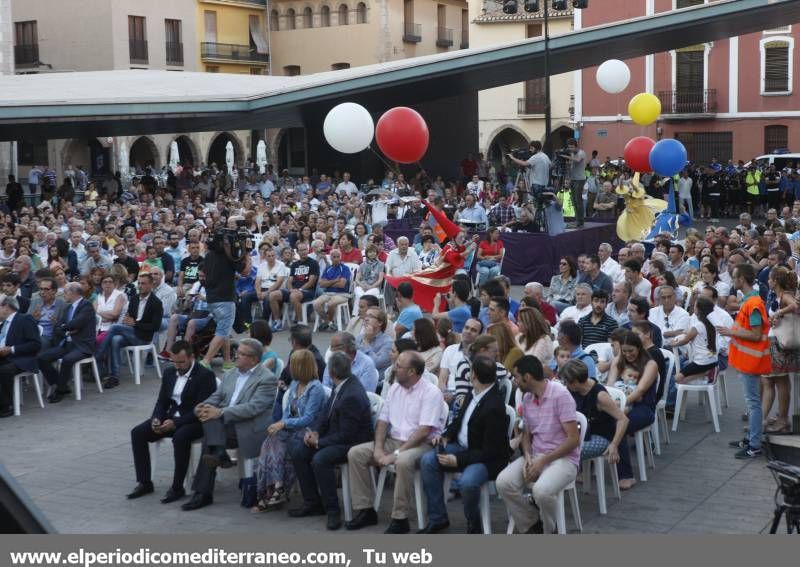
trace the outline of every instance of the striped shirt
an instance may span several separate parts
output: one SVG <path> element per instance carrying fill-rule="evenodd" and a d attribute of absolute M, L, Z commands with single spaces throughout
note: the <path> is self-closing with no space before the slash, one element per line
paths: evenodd
<path fill-rule="evenodd" d="M 607 343 L 611 333 L 619 327 L 618 323 L 615 318 L 604 312 L 599 322 L 595 324 L 592 320 L 593 312 L 579 319 L 578 324 L 582 332 L 582 347 L 585 348 L 590 345 L 598 343 Z"/>
<path fill-rule="evenodd" d="M 577 421 L 576 412 L 576 404 L 570 392 L 559 382 L 552 380 L 547 380 L 544 395 L 540 398 L 535 398 L 532 393 L 527 393 L 523 396 L 522 405 L 522 416 L 526 427 L 532 436 L 532 449 L 534 456 L 553 452 L 568 438 L 561 424 Z M 579 467 L 581 446 L 577 446 L 574 450 L 566 456 L 569 461 Z"/>

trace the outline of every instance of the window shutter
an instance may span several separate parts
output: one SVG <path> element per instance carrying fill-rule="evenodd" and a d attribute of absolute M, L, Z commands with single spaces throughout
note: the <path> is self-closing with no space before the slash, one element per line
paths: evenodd
<path fill-rule="evenodd" d="M 764 92 L 784 92 L 789 91 L 789 45 L 785 42 L 771 42 L 764 45 L 765 53 L 765 65 Z"/>

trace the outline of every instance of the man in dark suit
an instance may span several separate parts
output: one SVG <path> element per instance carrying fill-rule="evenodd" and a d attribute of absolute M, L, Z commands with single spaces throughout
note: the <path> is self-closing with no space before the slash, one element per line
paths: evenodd
<path fill-rule="evenodd" d="M 121 364 L 122 348 L 129 346 L 136 346 L 148 344 L 153 340 L 154 333 L 158 331 L 161 325 L 163 313 L 163 306 L 161 302 L 152 291 L 154 286 L 153 276 L 148 273 L 141 273 L 138 277 L 138 286 L 139 294 L 130 299 L 127 313 L 121 324 L 111 325 L 107 334 L 98 348 L 96 357 L 101 367 L 101 375 L 105 376 L 103 383 L 104 388 L 112 388 L 119 385 L 119 372 Z"/>
<path fill-rule="evenodd" d="M 126 497 L 131 500 L 154 492 L 151 474 L 149 443 L 168 437 L 172 438 L 175 465 L 172 485 L 161 502 L 170 503 L 185 496 L 183 482 L 188 469 L 192 442 L 203 437 L 203 427 L 193 412 L 195 407 L 216 391 L 216 378 L 213 372 L 197 363 L 190 343 L 178 340 L 171 348 L 171 360 L 173 364 L 164 370 L 159 394 L 150 420 L 146 420 L 131 430 L 131 437 L 137 483 L 137 487 Z"/>
<path fill-rule="evenodd" d="M 458 415 L 439 439 L 434 441 L 435 448 L 423 456 L 420 466 L 424 490 L 428 501 L 429 524 L 417 533 L 436 533 L 449 527 L 443 484 L 444 471 L 461 472 L 459 484 L 469 533 L 481 533 L 480 502 L 481 486 L 498 475 L 508 463 L 510 453 L 504 396 L 496 382 L 496 363 L 487 357 L 479 356 L 473 360 L 471 380 L 473 389 L 466 399 Z"/>
<path fill-rule="evenodd" d="M 11 400 L 13 384 L 13 377 L 18 373 L 30 371 L 35 372 L 38 368 L 36 357 L 41 347 L 41 341 L 36 323 L 31 316 L 23 313 L 18 313 L 19 307 L 17 298 L 5 295 L 0 297 L 0 319 L 3 323 L 0 329 L 0 418 L 13 415 Z"/>
<path fill-rule="evenodd" d="M 341 525 L 340 510 L 335 477 L 335 466 L 347 462 L 347 453 L 352 446 L 367 442 L 374 437 L 369 399 L 361 382 L 351 374 L 351 358 L 344 353 L 334 352 L 328 362 L 328 370 L 335 388 L 324 406 L 312 431 L 307 432 L 302 441 L 298 439 L 290 441 L 288 447 L 304 498 L 303 506 L 288 513 L 295 518 L 328 513 L 327 528 L 336 531 Z"/>
<path fill-rule="evenodd" d="M 48 398 L 49 403 L 58 403 L 67 395 L 71 393 L 68 384 L 71 378 L 74 364 L 78 361 L 93 355 L 95 350 L 96 325 L 95 312 L 91 302 L 84 299 L 81 283 L 71 282 L 64 287 L 64 296 L 67 306 L 62 317 L 53 330 L 53 347 L 43 351 L 39 356 L 39 366 L 47 382 L 56 388 Z M 61 359 L 60 369 L 56 370 L 53 363 Z"/>
<path fill-rule="evenodd" d="M 3 276 L 2 284 L 2 288 L 0 291 L 7 296 L 16 297 L 19 306 L 18 313 L 27 313 L 31 303 L 31 299 L 20 294 L 19 292 L 21 281 L 19 275 L 13 272 L 9 272 Z"/>

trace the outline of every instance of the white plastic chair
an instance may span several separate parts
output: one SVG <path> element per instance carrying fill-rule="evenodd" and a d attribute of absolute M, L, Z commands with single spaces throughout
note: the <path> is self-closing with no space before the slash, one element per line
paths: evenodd
<path fill-rule="evenodd" d="M 103 393 L 103 389 L 96 360 L 93 355 L 76 362 L 73 367 L 73 381 L 76 401 L 80 401 L 82 398 L 82 390 L 81 367 L 87 364 L 91 366 L 97 388 L 99 393 Z"/>
<path fill-rule="evenodd" d="M 157 347 L 153 342 L 144 345 L 140 345 L 123 347 L 122 352 L 126 355 L 129 368 L 133 374 L 135 383 L 137 385 L 141 384 L 142 368 L 144 365 L 144 360 L 148 354 L 152 354 L 158 378 L 161 379 L 162 375 L 158 356 Z"/>
<path fill-rule="evenodd" d="M 664 387 L 661 399 L 657 401 L 656 412 L 656 418 L 654 424 L 655 434 L 656 454 L 660 456 L 661 452 L 660 444 L 662 435 L 666 444 L 670 444 L 669 431 L 669 425 L 666 413 L 666 407 L 669 391 L 669 387 L 675 368 L 675 356 L 671 351 L 662 348 L 661 351 L 667 363 L 667 370 Z"/>
<path fill-rule="evenodd" d="M 621 500 L 621 493 L 619 485 L 619 479 L 616 465 L 609 462 L 606 456 L 601 455 L 583 463 L 583 481 L 584 493 L 588 494 L 591 490 L 591 471 L 594 467 L 598 500 L 599 513 L 603 515 L 607 514 L 607 509 L 605 483 L 605 465 L 608 464 L 612 482 L 612 486 L 614 493 L 618 500 Z M 606 390 L 609 395 L 623 413 L 626 405 L 626 397 L 623 391 L 613 387 L 606 386 Z"/>
<path fill-rule="evenodd" d="M 419 529 L 423 529 L 426 522 L 426 504 L 424 491 L 422 485 L 421 473 L 418 467 L 415 471 L 413 480 L 415 496 L 415 505 L 417 513 L 417 524 Z M 393 464 L 385 467 L 381 467 L 379 472 L 375 490 L 374 510 L 378 512 L 380 507 L 380 503 L 387 476 L 390 473 L 395 474 L 395 468 Z M 442 404 L 445 417 L 449 411 L 447 403 L 443 401 Z"/>
<path fill-rule="evenodd" d="M 506 248 L 504 247 L 501 252 L 501 257 L 499 263 L 498 261 L 499 272 L 500 276 L 502 273 L 502 269 L 504 258 L 505 258 Z M 478 290 L 479 282 L 479 273 L 476 266 L 475 274 L 473 280 L 473 288 Z"/>
<path fill-rule="evenodd" d="M 184 487 L 187 492 L 191 492 L 195 471 L 200 461 L 202 454 L 202 440 L 197 440 L 192 443 L 189 462 L 186 476 L 184 480 Z M 149 444 L 149 448 L 151 467 L 151 479 L 154 479 L 156 474 L 160 448 L 167 438 L 163 438 Z"/>
<path fill-rule="evenodd" d="M 33 382 L 38 402 L 41 408 L 44 408 L 42 393 L 42 386 L 40 382 L 41 377 L 38 372 L 21 372 L 23 373 L 16 374 L 13 379 L 13 416 L 21 416 L 21 409 L 23 400 L 21 384 L 22 380 L 31 381 Z"/>
<path fill-rule="evenodd" d="M 598 362 L 608 362 L 612 360 L 614 355 L 611 343 L 596 343 L 587 346 L 584 350 L 587 353 L 596 354 Z M 600 373 L 598 369 L 597 379 L 600 383 L 605 383 L 607 376 L 607 372 Z"/>
<path fill-rule="evenodd" d="M 672 431 L 677 431 L 678 424 L 681 419 L 685 419 L 686 403 L 684 403 L 684 396 L 688 404 L 688 392 L 698 392 L 698 396 L 702 401 L 702 396 L 705 392 L 708 398 L 708 403 L 706 406 L 706 411 L 713 423 L 714 429 L 716 433 L 720 432 L 718 413 L 718 401 L 716 392 L 717 388 L 717 369 L 716 367 L 706 374 L 708 382 L 699 384 L 676 384 L 677 388 L 677 393 L 675 409 L 673 418 Z"/>
<path fill-rule="evenodd" d="M 511 380 L 508 378 L 504 378 L 498 381 L 498 385 L 503 393 L 504 397 L 504 403 L 509 406 L 513 386 Z"/>

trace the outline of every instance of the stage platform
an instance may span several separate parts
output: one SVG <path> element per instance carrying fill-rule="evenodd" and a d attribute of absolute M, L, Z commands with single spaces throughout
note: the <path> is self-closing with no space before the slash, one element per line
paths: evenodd
<path fill-rule="evenodd" d="M 569 229 L 557 236 L 552 236 L 542 233 L 502 232 L 500 237 L 507 249 L 501 273 L 510 278 L 512 285 L 523 285 L 530 282 L 537 281 L 547 286 L 552 276 L 557 273 L 559 259 L 566 255 L 576 256 L 581 253 L 596 253 L 600 243 L 608 242 L 617 250 L 623 245 L 616 235 L 616 221 L 607 222 L 587 222 L 581 229 Z M 412 241 L 417 232 L 417 228 L 409 228 L 401 221 L 389 221 L 384 231 L 387 235 L 396 240 L 399 236 L 407 236 Z"/>

